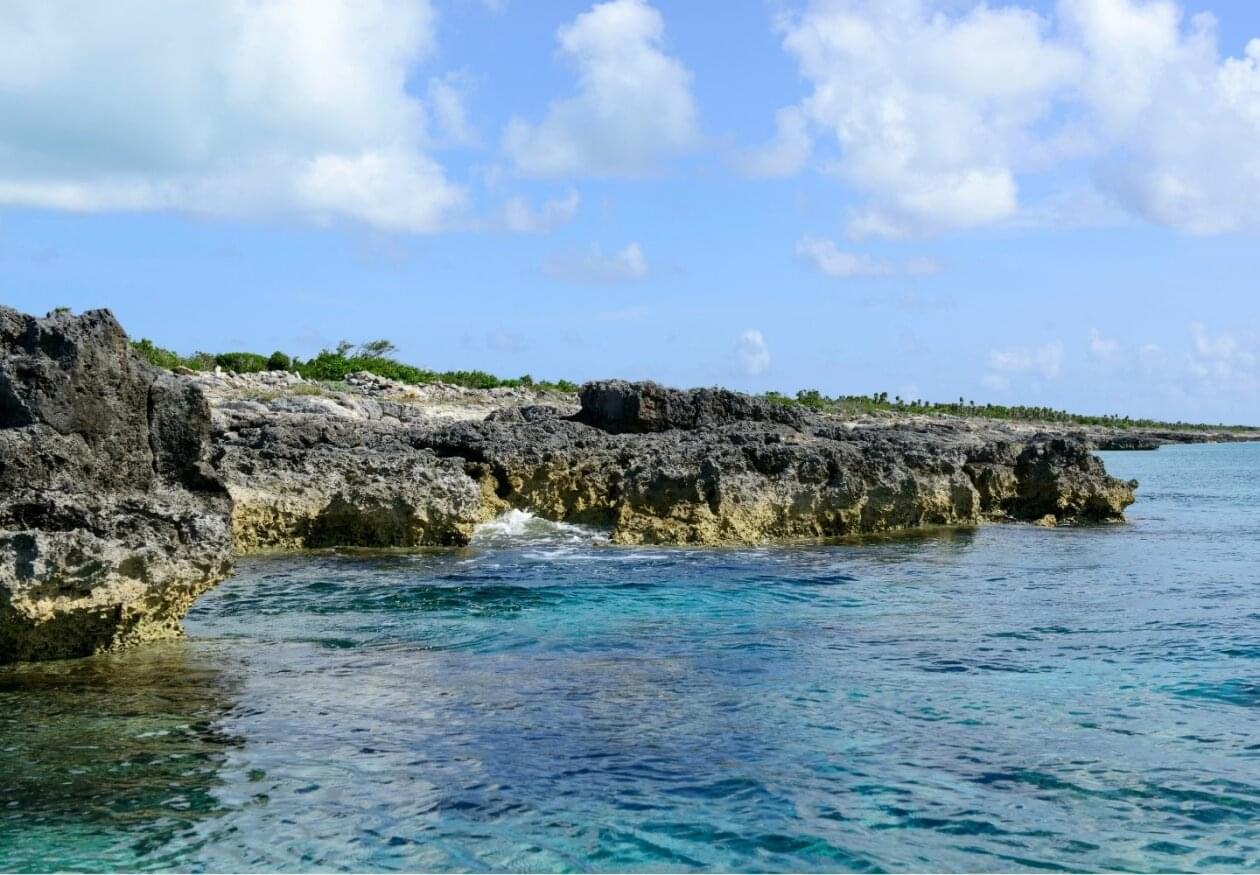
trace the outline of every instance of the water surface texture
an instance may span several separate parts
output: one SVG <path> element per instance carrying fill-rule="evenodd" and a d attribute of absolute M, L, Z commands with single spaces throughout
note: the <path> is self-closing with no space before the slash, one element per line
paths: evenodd
<path fill-rule="evenodd" d="M 482 531 L 473 548 L 413 555 L 268 557 L 241 562 L 238 575 L 201 600 L 188 619 L 189 640 L 114 656 L 0 669 L 0 870 L 150 869 L 232 870 L 1260 870 L 1260 445 L 1224 445 L 1105 455 L 1112 473 L 1144 482 L 1128 526 L 1065 530 L 1007 526 L 847 545 L 747 550 L 641 549 L 604 546 L 591 533 L 514 517 Z"/>

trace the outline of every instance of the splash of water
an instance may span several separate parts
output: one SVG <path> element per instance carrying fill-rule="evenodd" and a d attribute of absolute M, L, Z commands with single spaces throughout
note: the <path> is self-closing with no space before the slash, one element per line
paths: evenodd
<path fill-rule="evenodd" d="M 608 539 L 606 535 L 592 528 L 543 519 L 531 512 L 518 509 L 511 509 L 493 520 L 478 525 L 471 541 L 471 546 L 486 548 L 500 548 L 516 546 L 543 547 L 573 547 L 607 543 Z"/>

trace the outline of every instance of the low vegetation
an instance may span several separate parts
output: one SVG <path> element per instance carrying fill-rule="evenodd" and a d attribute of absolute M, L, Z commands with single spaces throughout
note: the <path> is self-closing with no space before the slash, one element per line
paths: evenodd
<path fill-rule="evenodd" d="M 816 390 L 800 390 L 794 397 L 771 391 L 763 396 L 771 402 L 806 407 L 813 410 L 844 415 L 918 414 L 984 418 L 988 419 L 1149 430 L 1222 430 L 1253 431 L 1251 427 L 1238 425 L 1230 426 L 1138 419 L 1117 415 L 1086 415 L 1040 406 L 981 404 L 961 398 L 956 402 L 931 402 L 919 400 L 905 400 L 899 397 L 890 398 L 886 391 L 867 396 L 847 395 L 829 397 Z"/>
<path fill-rule="evenodd" d="M 250 352 L 207 353 L 197 352 L 185 357 L 142 338 L 131 345 L 154 365 L 170 370 L 179 367 L 202 372 L 218 367 L 236 373 L 255 373 L 263 371 L 292 371 L 311 381 L 335 383 L 344 381 L 348 374 L 363 371 L 411 385 L 446 383 L 469 388 L 530 387 L 543 391 L 576 392 L 578 385 L 567 380 L 537 381 L 527 374 L 514 378 L 502 378 L 480 370 L 434 371 L 403 363 L 395 359 L 396 347 L 389 340 L 378 340 L 356 345 L 343 341 L 333 350 L 326 349 L 306 361 L 277 351 L 268 356 Z M 882 392 L 866 395 L 839 395 L 832 398 L 812 389 L 802 390 L 791 396 L 771 391 L 762 396 L 773 403 L 797 405 L 817 411 L 851 416 L 909 414 L 946 415 L 1002 420 L 1150 430 L 1253 430 L 1246 426 L 1229 426 L 1138 419 L 1117 415 L 1086 415 L 1040 406 L 981 404 L 961 398 L 956 402 L 932 402 L 905 399 Z"/>
<path fill-rule="evenodd" d="M 206 371 L 218 368 L 237 373 L 255 373 L 265 371 L 292 371 L 309 380 L 337 382 L 354 372 L 367 372 L 404 383 L 418 385 L 441 382 L 470 388 L 487 389 L 501 387 L 530 387 L 544 391 L 576 392 L 577 385 L 569 381 L 536 381 L 528 374 L 513 378 L 501 378 L 481 370 L 434 371 L 403 363 L 395 359 L 396 347 L 385 339 L 357 345 L 345 341 L 332 350 L 326 349 L 306 361 L 277 351 L 268 356 L 250 352 L 231 352 L 215 354 L 199 352 L 186 356 L 156 345 L 147 338 L 132 342 L 132 347 L 154 365 L 170 370 L 180 367 L 196 371 Z"/>

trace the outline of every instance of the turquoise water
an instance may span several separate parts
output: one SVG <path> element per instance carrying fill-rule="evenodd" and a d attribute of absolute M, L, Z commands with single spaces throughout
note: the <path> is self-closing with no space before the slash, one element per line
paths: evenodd
<path fill-rule="evenodd" d="M 589 870 L 1260 870 L 1260 445 L 1173 447 L 1154 453 L 1105 454 L 1111 472 L 1144 482 L 1128 526 L 1064 530 L 1009 526 L 839 546 L 725 551 L 609 548 L 586 533 L 514 517 L 481 534 L 471 549 L 404 556 L 327 556 L 251 560 L 193 610 L 185 642 L 87 660 L 0 669 L 0 870 Z"/>

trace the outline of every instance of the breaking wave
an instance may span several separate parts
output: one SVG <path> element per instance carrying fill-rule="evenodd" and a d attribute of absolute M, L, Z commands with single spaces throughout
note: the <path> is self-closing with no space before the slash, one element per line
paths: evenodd
<path fill-rule="evenodd" d="M 494 519 L 476 526 L 470 546 L 486 548 L 499 548 L 515 546 L 585 546 L 608 543 L 607 535 L 593 528 L 543 519 L 528 511 L 512 509 Z"/>

